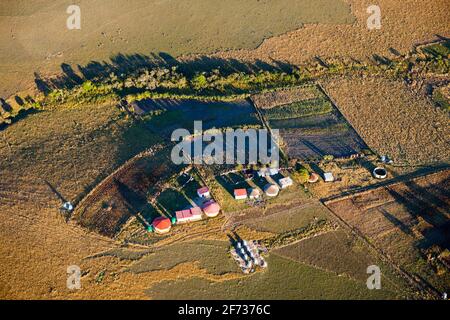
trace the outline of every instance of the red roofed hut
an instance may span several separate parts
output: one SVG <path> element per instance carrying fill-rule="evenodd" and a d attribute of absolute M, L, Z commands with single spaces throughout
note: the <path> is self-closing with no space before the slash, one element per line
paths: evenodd
<path fill-rule="evenodd" d="M 160 234 L 164 234 L 170 231 L 171 227 L 171 220 L 168 218 L 162 217 L 158 217 L 153 220 L 152 225 L 155 231 L 156 232 Z"/>
<path fill-rule="evenodd" d="M 197 190 L 197 193 L 199 197 L 206 198 L 210 197 L 210 192 L 208 187 L 202 187 Z"/>
<path fill-rule="evenodd" d="M 207 217 L 215 217 L 219 214 L 220 210 L 220 206 L 215 201 L 211 200 L 211 201 L 206 202 L 203 207 L 203 211 Z"/>
<path fill-rule="evenodd" d="M 182 223 L 196 221 L 198 221 L 202 219 L 202 210 L 198 207 L 194 207 L 186 210 L 176 211 L 176 216 L 177 222 Z"/>
<path fill-rule="evenodd" d="M 235 189 L 234 192 L 234 198 L 237 200 L 246 199 L 247 197 L 247 190 L 245 189 Z"/>

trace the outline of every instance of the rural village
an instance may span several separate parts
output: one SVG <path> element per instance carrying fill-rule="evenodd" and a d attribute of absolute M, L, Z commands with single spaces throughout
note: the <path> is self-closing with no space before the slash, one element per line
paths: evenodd
<path fill-rule="evenodd" d="M 66 3 L 44 1 L 42 10 L 26 11 L 22 1 L 5 11 L 4 36 L 10 62 L 1 66 L 0 130 L 0 253 L 3 272 L 0 276 L 1 299 L 222 299 L 251 300 L 284 299 L 447 300 L 450 289 L 450 78 L 450 37 L 444 0 L 430 14 L 415 0 L 407 0 L 409 9 L 399 8 L 401 1 L 381 0 L 388 9 L 384 21 L 390 37 L 385 41 L 380 30 L 366 30 L 366 7 L 354 0 L 307 2 L 248 1 L 222 8 L 227 17 L 210 15 L 222 3 L 165 1 L 149 4 L 131 0 L 129 10 L 113 4 L 102 12 L 94 2 L 79 33 L 52 29 L 48 15 Z M 209 149 L 215 142 L 212 137 L 230 132 L 246 132 L 267 132 L 267 141 L 256 135 L 223 142 L 223 149 L 232 150 L 231 163 L 177 163 L 172 159 L 177 143 Z M 28 27 L 15 26 L 36 16 L 55 39 L 38 59 L 34 52 L 47 42 Z M 279 158 L 269 163 L 250 161 L 249 143 L 279 151 Z M 66 286 L 70 266 L 77 267 L 81 290 Z M 371 288 L 367 280 L 374 265 L 380 271 L 381 287 Z M 172 136 L 177 129 L 190 133 L 175 141 Z M 416 10 L 418 28 L 408 10 Z M 29 80 L 25 74 L 31 74 L 32 89 L 25 88 Z M 195 131 L 197 122 L 202 124 L 202 132 Z M 205 27 L 205 22 L 221 25 Z M 38 60 L 41 68 L 33 69 Z"/>

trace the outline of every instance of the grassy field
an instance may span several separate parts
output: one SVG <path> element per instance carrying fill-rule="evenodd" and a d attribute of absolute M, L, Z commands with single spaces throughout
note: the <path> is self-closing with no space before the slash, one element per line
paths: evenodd
<path fill-rule="evenodd" d="M 357 244 L 355 239 L 351 237 L 341 230 L 329 232 L 315 236 L 287 246 L 273 250 L 277 255 L 326 270 L 340 274 L 345 274 L 357 280 L 364 281 L 367 277 L 366 268 L 371 265 L 376 263 L 377 259 L 370 255 L 369 251 L 361 244 Z M 339 255 L 335 254 L 339 251 Z"/>
<path fill-rule="evenodd" d="M 279 120 L 292 119 L 314 115 L 318 115 L 330 113 L 333 109 L 330 101 L 322 97 L 309 100 L 297 101 L 292 103 L 292 104 L 276 107 L 263 111 L 264 116 L 270 121 L 273 120 Z"/>
<path fill-rule="evenodd" d="M 387 255 L 397 264 L 412 274 L 416 274 L 432 286 L 444 292 L 448 290 L 450 274 L 446 268 L 442 266 L 437 257 L 443 253 L 448 245 L 449 197 L 445 187 L 448 183 L 449 170 L 445 170 L 441 172 L 361 193 L 345 198 L 326 203 L 327 207 L 359 231 L 373 244 Z"/>
<path fill-rule="evenodd" d="M 153 253 L 145 256 L 129 267 L 128 271 L 135 273 L 149 272 L 159 270 L 164 270 L 171 269 L 179 264 L 189 262 L 198 262 L 200 268 L 205 269 L 212 274 L 221 275 L 227 273 L 235 273 L 240 272 L 237 265 L 234 260 L 230 257 L 229 253 L 230 243 L 226 241 L 207 241 L 197 240 L 186 242 L 173 244 L 157 250 Z"/>
<path fill-rule="evenodd" d="M 212 296 L 218 299 L 386 299 L 399 298 L 396 294 L 386 289 L 378 290 L 368 290 L 366 284 L 344 277 L 340 277 L 332 273 L 313 268 L 272 254 L 267 258 L 268 270 L 261 272 L 236 280 L 213 282 L 198 278 L 175 281 L 166 281 L 154 286 L 147 290 L 147 294 L 154 299 L 182 299 L 187 296 L 193 299 L 206 299 Z"/>
<path fill-rule="evenodd" d="M 298 29 L 305 23 L 348 24 L 353 21 L 348 5 L 344 1 L 326 0 L 247 1 L 231 0 L 226 1 L 210 0 L 201 0 L 192 2 L 180 1 L 130 0 L 125 8 L 122 1 L 84 1 L 80 3 L 81 13 L 81 30 L 67 30 L 66 25 L 66 9 L 68 5 L 66 0 L 50 1 L 41 0 L 32 5 L 25 1 L 6 1 L 0 10 L 0 29 L 6 31 L 1 33 L 0 40 L 3 44 L 0 53 L 1 95 L 13 94 L 19 84 L 23 86 L 33 81 L 33 73 L 38 72 L 46 74 L 60 72 L 60 66 L 63 62 L 72 65 L 84 65 L 91 61 L 105 61 L 115 54 L 145 54 L 164 52 L 174 56 L 193 53 L 202 54 L 231 49 L 254 49 L 266 38 L 275 36 Z M 35 21 L 40 21 L 38 29 Z"/>
<path fill-rule="evenodd" d="M 56 110 L 41 111 L 29 116 L 26 120 L 22 120 L 1 132 L 0 147 L 2 175 L 4 180 L 22 175 L 35 184 L 40 184 L 44 179 L 57 188 L 67 199 L 74 199 L 77 195 L 98 182 L 114 169 L 137 153 L 157 143 L 159 138 L 145 129 L 143 125 L 132 123 L 113 105 L 94 105 L 65 108 L 61 106 Z"/>
<path fill-rule="evenodd" d="M 380 78 L 368 79 L 364 81 L 360 77 L 334 79 L 324 85 L 331 97 L 337 104 L 342 113 L 372 150 L 381 155 L 387 155 L 399 164 L 427 164 L 446 161 L 450 158 L 447 138 L 450 134 L 448 123 L 448 116 L 447 112 L 433 106 L 428 99 L 413 92 L 402 82 Z"/>
<path fill-rule="evenodd" d="M 319 204 L 306 204 L 308 205 L 296 207 L 296 206 L 277 213 L 269 215 L 265 217 L 259 217 L 256 221 L 252 220 L 245 222 L 246 225 L 257 230 L 262 230 L 275 233 L 281 233 L 305 227 L 314 220 L 329 220 L 329 214 L 325 208 Z"/>

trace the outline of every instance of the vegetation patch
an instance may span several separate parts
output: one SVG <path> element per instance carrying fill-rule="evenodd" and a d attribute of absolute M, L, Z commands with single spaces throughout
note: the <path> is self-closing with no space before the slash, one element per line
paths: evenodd
<path fill-rule="evenodd" d="M 266 260 L 269 268 L 263 272 L 258 272 L 240 279 L 215 282 L 195 277 L 185 280 L 159 282 L 145 292 L 153 299 L 183 299 L 187 297 L 194 299 L 207 299 L 212 296 L 218 299 L 391 299 L 400 298 L 402 293 L 395 293 L 384 288 L 380 290 L 368 290 L 365 282 L 361 282 L 344 277 L 340 277 L 334 274 L 302 264 L 271 254 Z"/>
<path fill-rule="evenodd" d="M 198 262 L 200 267 L 207 270 L 211 274 L 221 275 L 226 273 L 239 272 L 238 267 L 229 254 L 230 243 L 226 241 L 217 241 L 195 240 L 197 241 L 183 242 L 159 248 L 152 253 L 143 257 L 138 261 L 134 263 L 129 267 L 128 271 L 135 273 L 149 272 L 159 270 L 170 269 L 181 263 L 192 262 Z"/>
<path fill-rule="evenodd" d="M 329 216 L 326 208 L 319 204 L 307 204 L 297 206 L 266 216 L 258 217 L 256 221 L 252 220 L 245 222 L 246 225 L 254 229 L 275 233 L 283 233 L 306 227 L 311 223 L 318 220 L 328 220 Z"/>

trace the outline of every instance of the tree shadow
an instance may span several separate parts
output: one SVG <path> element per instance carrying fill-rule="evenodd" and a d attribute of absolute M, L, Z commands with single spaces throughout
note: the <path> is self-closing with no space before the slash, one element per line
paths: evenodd
<path fill-rule="evenodd" d="M 390 65 L 392 62 L 393 61 L 388 58 L 383 56 L 377 55 L 379 54 L 374 54 L 373 57 L 374 61 L 379 64 L 382 65 Z"/>
<path fill-rule="evenodd" d="M 418 216 L 431 226 L 421 233 L 425 238 L 417 243 L 418 248 L 426 249 L 435 243 L 449 249 L 450 234 L 447 232 L 450 224 L 450 220 L 447 213 L 450 212 L 450 199 L 448 191 L 443 188 L 433 186 L 427 187 L 422 187 L 412 180 L 404 183 L 406 190 L 398 191 L 388 187 L 387 190 L 395 200 L 403 205 L 411 216 L 418 222 Z M 448 186 L 448 179 L 443 184 Z"/>
<path fill-rule="evenodd" d="M 12 108 L 10 104 L 6 102 L 7 101 L 2 98 L 0 98 L 0 115 L 3 112 L 11 112 L 12 110 Z"/>
<path fill-rule="evenodd" d="M 57 197 L 61 202 L 62 203 L 63 203 L 67 202 L 66 198 L 64 198 L 60 192 L 51 184 L 46 180 L 44 180 L 44 182 L 49 188 Z"/>
<path fill-rule="evenodd" d="M 216 69 L 220 70 L 223 76 L 238 72 L 253 73 L 264 71 L 271 71 L 288 72 L 293 70 L 294 66 L 283 61 L 273 60 L 269 63 L 260 60 L 256 60 L 252 62 L 246 62 L 235 59 L 225 59 L 214 57 L 200 56 L 191 60 L 179 60 L 164 51 L 158 53 L 142 54 L 138 53 L 134 54 L 126 54 L 120 53 L 110 58 L 110 61 L 91 61 L 84 66 L 78 65 L 75 67 L 65 63 L 61 64 L 61 68 L 62 72 L 57 76 L 46 79 L 42 78 L 38 73 L 34 73 L 36 87 L 42 93 L 47 94 L 54 89 L 69 89 L 88 80 L 96 80 L 100 81 L 108 79 L 113 74 L 123 79 L 128 76 L 132 76 L 145 69 L 177 67 L 178 71 L 189 77 L 202 72 L 210 72 Z"/>
<path fill-rule="evenodd" d="M 386 209 L 382 208 L 379 209 L 379 210 L 387 220 L 388 220 L 394 225 L 400 229 L 401 231 L 410 236 L 414 236 L 414 234 L 409 226 L 405 224 L 405 223 L 398 219 L 393 215 L 389 213 Z"/>

